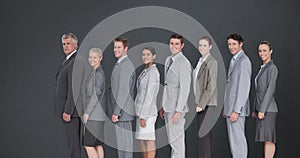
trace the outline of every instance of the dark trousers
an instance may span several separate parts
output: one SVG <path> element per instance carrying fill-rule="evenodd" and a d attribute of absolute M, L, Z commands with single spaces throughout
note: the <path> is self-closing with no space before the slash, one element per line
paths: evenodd
<path fill-rule="evenodd" d="M 198 137 L 198 158 L 212 158 L 212 150 L 213 146 L 212 141 L 212 135 L 211 131 L 208 133 L 203 137 Z M 198 112 L 197 118 L 198 116 L 198 132 L 200 128 L 205 117 L 207 111 L 209 107 L 205 107 L 207 108 L 203 111 L 199 113 Z"/>
<path fill-rule="evenodd" d="M 79 117 L 75 117 L 77 118 L 71 118 L 71 121 L 69 122 L 65 122 L 63 119 L 63 123 L 65 130 L 65 132 L 67 140 L 67 147 L 69 152 L 70 158 L 81 158 L 81 154 L 80 137 L 80 131 L 81 121 Z"/>

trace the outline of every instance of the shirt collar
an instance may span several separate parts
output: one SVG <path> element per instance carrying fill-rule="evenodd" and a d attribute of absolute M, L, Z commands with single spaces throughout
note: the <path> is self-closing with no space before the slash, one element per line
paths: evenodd
<path fill-rule="evenodd" d="M 117 63 L 119 63 L 127 57 L 127 53 L 126 55 L 118 59 Z"/>
<path fill-rule="evenodd" d="M 174 61 L 178 58 L 180 58 L 178 57 L 184 53 L 180 52 L 178 53 L 173 56 L 171 56 L 172 60 Z"/>
<path fill-rule="evenodd" d="M 66 60 L 67 60 L 75 53 L 76 53 L 77 50 L 74 50 L 73 52 L 68 55 L 67 54 Z"/>
<path fill-rule="evenodd" d="M 242 54 L 243 50 L 242 50 L 233 56 L 234 60 L 238 58 L 237 57 L 241 54 Z"/>

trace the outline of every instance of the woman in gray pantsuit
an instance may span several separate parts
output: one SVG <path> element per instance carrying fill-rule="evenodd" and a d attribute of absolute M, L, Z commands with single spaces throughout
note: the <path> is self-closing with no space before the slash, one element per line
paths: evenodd
<path fill-rule="evenodd" d="M 105 80 L 105 75 L 101 65 L 101 61 L 103 57 L 103 54 L 100 48 L 92 48 L 89 52 L 89 58 L 88 60 L 93 70 L 90 74 L 86 82 L 85 93 L 85 106 L 83 118 L 83 123 L 85 124 L 84 131 L 83 144 L 87 152 L 89 158 L 104 158 L 104 153 L 102 145 L 103 145 L 104 132 L 104 128 L 105 114 L 103 109 L 105 102 L 105 87 L 106 89 Z"/>
<path fill-rule="evenodd" d="M 276 132 L 276 119 L 278 111 L 277 105 L 275 99 L 276 82 L 278 75 L 278 70 L 271 57 L 273 51 L 270 43 L 266 41 L 262 41 L 259 45 L 259 55 L 263 63 L 263 64 L 255 79 L 255 95 L 254 108 L 254 112 L 252 112 L 252 118 L 258 118 L 257 121 L 256 130 L 255 141 L 260 142 L 264 142 L 264 152 L 265 158 L 273 158 L 275 153 Z"/>
<path fill-rule="evenodd" d="M 156 55 L 154 48 L 147 47 L 142 50 L 142 59 L 146 67 L 139 76 L 137 80 L 137 95 L 135 101 L 135 106 L 137 118 L 136 121 L 136 133 L 135 138 L 140 140 L 140 147 L 142 152 L 143 158 L 154 158 L 156 153 L 155 148 L 155 124 L 157 116 L 157 95 L 159 90 L 160 78 L 159 72 L 156 66 L 153 61 L 155 59 Z"/>

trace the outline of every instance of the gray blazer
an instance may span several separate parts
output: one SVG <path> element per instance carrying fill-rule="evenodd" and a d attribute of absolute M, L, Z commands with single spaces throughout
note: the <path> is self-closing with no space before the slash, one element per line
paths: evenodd
<path fill-rule="evenodd" d="M 276 83 L 278 75 L 278 70 L 276 66 L 273 61 L 271 61 L 268 63 L 261 69 L 256 78 L 255 93 L 254 107 L 254 111 L 259 112 L 264 112 L 262 113 L 269 112 L 278 112 L 278 108 L 274 97 L 276 89 Z"/>
<path fill-rule="evenodd" d="M 187 58 L 181 53 L 180 53 L 175 56 L 175 58 L 167 73 L 167 66 L 165 66 L 165 82 L 163 96 L 162 102 L 162 106 L 165 112 L 171 113 L 178 112 L 188 112 L 188 107 L 187 102 L 189 95 L 190 91 L 191 79 L 191 65 Z M 166 58 L 165 65 L 168 65 L 171 56 L 170 56 Z"/>
<path fill-rule="evenodd" d="M 88 115 L 89 115 L 89 120 L 104 121 L 106 116 L 104 112 L 105 96 L 105 90 L 106 86 L 105 81 L 105 75 L 101 65 L 94 71 L 92 71 L 88 78 L 86 82 L 86 90 L 85 111 L 84 113 Z"/>
<path fill-rule="evenodd" d="M 241 116 L 247 116 L 250 114 L 249 97 L 251 77 L 251 63 L 249 59 L 246 54 L 242 51 L 236 59 L 236 60 L 232 66 L 230 66 L 228 71 L 226 87 L 224 99 L 224 113 L 226 116 L 230 116 L 232 112 L 237 112 Z"/>
<path fill-rule="evenodd" d="M 127 56 L 119 63 L 116 63 L 116 64 L 113 69 L 111 79 L 111 105 L 113 110 L 113 114 L 118 115 L 119 117 L 119 121 L 130 121 L 134 119 L 134 97 L 133 99 L 134 94 L 135 76 L 135 71 L 134 67 L 132 63 Z"/>
<path fill-rule="evenodd" d="M 137 95 L 135 99 L 135 109 L 136 115 L 140 117 L 141 118 L 146 119 L 151 116 L 156 116 L 157 114 L 157 95 L 159 90 L 160 80 L 160 75 L 158 70 L 156 66 L 156 64 L 154 64 L 148 68 L 144 69 L 137 79 Z"/>
<path fill-rule="evenodd" d="M 196 105 L 204 110 L 207 105 L 210 106 L 217 106 L 217 82 L 218 68 L 218 64 L 217 62 L 212 55 L 209 55 L 205 61 L 202 64 L 199 70 L 196 81 L 196 92 L 195 97 Z"/>

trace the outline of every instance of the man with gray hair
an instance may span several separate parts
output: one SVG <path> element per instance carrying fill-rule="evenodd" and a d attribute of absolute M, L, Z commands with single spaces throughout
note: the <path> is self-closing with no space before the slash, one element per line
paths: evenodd
<path fill-rule="evenodd" d="M 62 119 L 65 130 L 68 150 L 70 154 L 70 158 L 81 158 L 80 135 L 80 127 L 81 123 L 79 115 L 76 108 L 73 96 L 72 83 L 72 72 L 78 46 L 78 38 L 72 33 L 67 33 L 62 36 L 62 42 L 63 50 L 66 55 L 66 58 L 63 63 L 59 68 L 56 75 L 55 93 L 54 104 L 55 110 L 55 114 Z"/>

